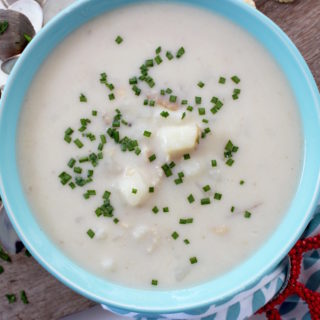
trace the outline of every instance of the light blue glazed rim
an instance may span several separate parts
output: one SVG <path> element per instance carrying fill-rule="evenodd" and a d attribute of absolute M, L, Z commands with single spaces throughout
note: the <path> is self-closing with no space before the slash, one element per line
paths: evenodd
<path fill-rule="evenodd" d="M 319 191 L 320 147 L 320 102 L 319 93 L 311 73 L 301 55 L 291 41 L 272 21 L 256 10 L 236 0 L 176 0 L 210 10 L 228 18 L 245 29 L 262 43 L 279 64 L 289 81 L 299 105 L 304 135 L 304 160 L 302 172 L 297 192 L 286 215 L 280 225 L 260 250 L 235 269 L 216 279 L 194 287 L 180 290 L 164 291 L 138 290 L 111 283 L 88 272 L 74 263 L 55 246 L 42 230 L 33 216 L 21 186 L 16 159 L 16 139 L 20 108 L 25 94 L 34 75 L 45 58 L 68 34 L 97 15 L 117 7 L 138 2 L 134 0 L 84 0 L 76 3 L 62 13 L 45 27 L 29 45 L 19 60 L 9 79 L 1 102 L 0 115 L 0 192 L 11 221 L 18 234 L 32 254 L 42 266 L 68 286 L 86 297 L 111 307 L 141 313 L 157 314 L 183 312 L 208 306 L 228 299 L 251 285 L 277 265 L 299 238 L 314 212 Z"/>

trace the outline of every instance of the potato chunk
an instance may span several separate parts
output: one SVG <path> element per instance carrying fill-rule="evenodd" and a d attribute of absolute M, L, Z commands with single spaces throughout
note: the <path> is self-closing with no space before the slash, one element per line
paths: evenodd
<path fill-rule="evenodd" d="M 145 199 L 148 194 L 148 186 L 140 172 L 136 169 L 132 168 L 126 168 L 126 169 L 119 183 L 119 189 L 124 199 L 128 204 L 132 206 L 136 206 L 142 203 Z"/>
<path fill-rule="evenodd" d="M 187 124 L 189 125 L 164 127 L 159 130 L 158 135 L 162 141 L 162 145 L 165 152 L 171 157 L 176 157 L 193 150 L 196 146 L 199 135 L 200 130 L 196 124 Z"/>

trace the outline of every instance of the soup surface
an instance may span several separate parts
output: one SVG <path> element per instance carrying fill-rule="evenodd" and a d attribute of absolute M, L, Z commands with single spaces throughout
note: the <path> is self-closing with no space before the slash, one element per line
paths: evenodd
<path fill-rule="evenodd" d="M 63 251 L 80 265 L 109 280 L 136 287 L 178 288 L 203 282 L 231 269 L 246 259 L 263 244 L 281 221 L 295 192 L 300 173 L 303 143 L 297 106 L 289 86 L 277 65 L 261 45 L 247 33 L 226 19 L 194 7 L 170 4 L 143 4 L 118 9 L 93 20 L 72 34 L 55 49 L 37 74 L 28 92 L 21 117 L 18 146 L 18 157 L 20 172 L 29 202 L 42 228 Z"/>

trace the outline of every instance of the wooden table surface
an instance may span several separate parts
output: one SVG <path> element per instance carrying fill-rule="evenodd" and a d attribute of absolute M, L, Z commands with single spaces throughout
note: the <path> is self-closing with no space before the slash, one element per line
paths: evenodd
<path fill-rule="evenodd" d="M 28 258 L 23 253 L 12 257 L 12 264 L 1 262 L 5 269 L 4 273 L 0 275 L 1 282 L 0 289 L 0 320 L 13 320 L 17 319 L 26 320 L 54 320 L 59 318 L 87 308 L 95 304 L 73 292 L 55 279 L 47 272 L 32 258 Z M 267 15 L 285 31 L 297 46 L 306 60 L 314 76 L 319 87 L 320 81 L 320 0 L 297 0 L 292 4 L 280 4 L 273 0 L 256 0 L 258 9 Z M 5 294 L 10 293 L 18 293 L 22 290 L 26 290 L 30 303 L 26 306 L 19 300 L 13 304 L 8 304 Z"/>

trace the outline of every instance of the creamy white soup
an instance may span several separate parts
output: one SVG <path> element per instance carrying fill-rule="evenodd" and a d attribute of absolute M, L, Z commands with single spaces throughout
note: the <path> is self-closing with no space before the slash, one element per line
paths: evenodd
<path fill-rule="evenodd" d="M 30 87 L 22 110 L 18 143 L 18 157 L 20 172 L 28 201 L 41 227 L 64 253 L 84 268 L 111 281 L 135 287 L 150 288 L 179 288 L 204 282 L 234 268 L 259 249 L 277 227 L 284 215 L 295 192 L 300 173 L 303 143 L 297 106 L 290 88 L 279 67 L 265 49 L 244 30 L 222 17 L 197 8 L 175 4 L 144 4 L 125 7 L 108 13 L 88 23 L 65 39 L 52 53 L 40 69 Z"/>

